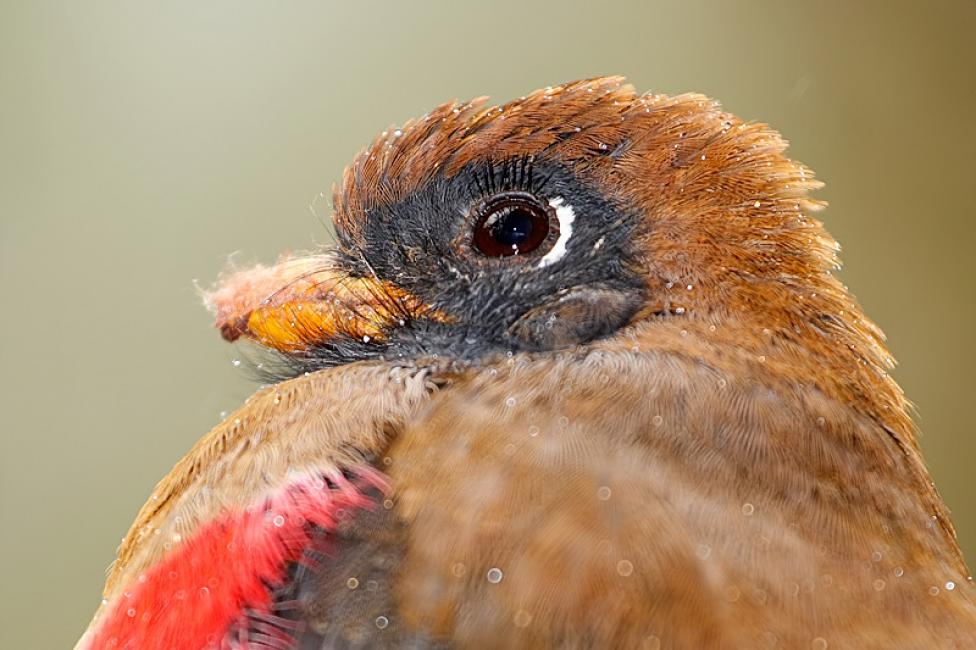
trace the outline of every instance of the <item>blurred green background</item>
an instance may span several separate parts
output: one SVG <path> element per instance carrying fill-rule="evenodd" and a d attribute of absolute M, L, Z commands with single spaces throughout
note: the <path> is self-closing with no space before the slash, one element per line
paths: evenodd
<path fill-rule="evenodd" d="M 136 511 L 154 484 L 198 437 L 251 392 L 254 383 L 230 361 L 239 353 L 219 339 L 193 288 L 194 278 L 209 284 L 234 250 L 242 261 L 271 261 L 279 252 L 327 242 L 328 200 L 320 200 L 358 148 L 387 126 L 417 115 L 445 100 L 488 94 L 501 102 L 545 85 L 588 76 L 625 73 L 640 91 L 704 91 L 744 118 L 770 122 L 792 142 L 791 155 L 809 164 L 828 185 L 818 196 L 832 202 L 822 217 L 844 246 L 844 279 L 887 334 L 900 365 L 895 374 L 918 407 L 922 446 L 936 481 L 952 510 L 969 559 L 976 562 L 976 504 L 972 464 L 976 443 L 965 410 L 976 392 L 973 334 L 976 274 L 974 200 L 976 3 L 857 2 L 477 3 L 282 2 L 56 3 L 26 2 L 0 4 L 0 315 L 0 563 L 0 648 L 70 648 L 97 604 L 106 566 Z"/>

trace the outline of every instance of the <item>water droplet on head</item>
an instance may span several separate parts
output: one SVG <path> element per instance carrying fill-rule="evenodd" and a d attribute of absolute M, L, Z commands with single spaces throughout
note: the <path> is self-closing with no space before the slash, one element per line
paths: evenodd
<path fill-rule="evenodd" d="M 516 627 L 523 628 L 527 627 L 530 623 L 532 619 L 532 615 L 525 610 L 520 609 L 516 613 L 513 619 L 513 621 Z"/>
<path fill-rule="evenodd" d="M 628 560 L 620 560 L 616 566 L 616 570 L 618 574 L 624 577 L 628 577 L 633 573 L 634 567 L 632 563 Z"/>
<path fill-rule="evenodd" d="M 503 578 L 503 572 L 498 568 L 492 568 L 487 571 L 486 578 L 491 584 L 497 584 L 501 582 Z"/>
<path fill-rule="evenodd" d="M 238 367 L 241 365 L 241 361 L 242 360 L 234 358 L 231 362 L 233 366 Z"/>
<path fill-rule="evenodd" d="M 741 509 L 743 514 L 746 516 L 751 516 L 755 513 L 755 508 L 753 504 L 747 502 L 743 504 Z"/>
<path fill-rule="evenodd" d="M 359 582 L 357 578 L 351 576 L 346 582 L 347 588 L 351 589 L 355 589 L 359 587 Z"/>
<path fill-rule="evenodd" d="M 389 622 L 387 617 L 380 615 L 375 620 L 375 624 L 378 629 L 384 629 L 388 626 Z"/>
<path fill-rule="evenodd" d="M 949 591 L 951 591 L 955 589 L 955 583 L 951 581 L 949 581 L 945 583 L 945 589 Z"/>
<path fill-rule="evenodd" d="M 601 486 L 597 491 L 597 496 L 599 500 L 605 501 L 610 500 L 612 493 L 611 489 L 607 486 Z"/>
<path fill-rule="evenodd" d="M 642 639 L 640 646 L 641 650 L 660 650 L 661 646 L 661 642 L 660 638 L 653 634 Z"/>

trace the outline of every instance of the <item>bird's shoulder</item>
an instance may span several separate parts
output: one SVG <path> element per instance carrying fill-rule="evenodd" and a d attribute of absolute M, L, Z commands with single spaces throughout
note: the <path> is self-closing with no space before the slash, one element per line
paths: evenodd
<path fill-rule="evenodd" d="M 950 635 L 975 620 L 971 599 L 943 591 L 945 582 L 957 572 L 950 546 L 918 499 L 920 486 L 905 478 L 912 461 L 877 422 L 842 405 L 817 390 L 764 379 L 754 373 L 735 373 L 686 354 L 618 349 L 560 353 L 503 361 L 466 372 L 410 417 L 383 454 L 382 465 L 394 488 L 379 520 L 364 525 L 372 532 L 305 595 L 318 628 L 330 619 L 374 635 L 398 634 L 414 643 L 443 639 L 483 644 L 486 629 L 500 648 L 575 645 L 638 647 L 642 640 L 689 645 L 749 646 L 770 641 L 807 646 L 818 636 L 861 640 L 869 645 L 896 633 L 911 648 L 914 636 L 938 626 Z M 344 608 L 350 582 L 379 590 L 367 598 L 375 607 Z M 918 604 L 935 583 L 954 604 L 934 611 Z M 394 539 L 386 552 L 376 552 L 376 539 Z M 870 621 L 883 613 L 889 618 L 883 630 Z M 389 562 L 378 577 L 369 577 L 377 562 Z"/>

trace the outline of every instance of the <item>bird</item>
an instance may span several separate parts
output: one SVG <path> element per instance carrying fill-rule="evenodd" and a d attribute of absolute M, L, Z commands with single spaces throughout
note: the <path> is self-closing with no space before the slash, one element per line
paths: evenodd
<path fill-rule="evenodd" d="M 976 648 L 975 591 L 948 512 L 922 460 L 910 404 L 895 380 L 884 336 L 837 277 L 839 247 L 814 214 L 826 205 L 809 194 L 823 185 L 808 168 L 786 156 L 786 141 L 768 125 L 739 119 L 702 94 L 640 94 L 621 77 L 603 77 L 550 86 L 496 107 L 483 98 L 445 103 L 419 118 L 383 132 L 357 155 L 333 190 L 335 246 L 281 257 L 274 264 L 228 269 L 203 297 L 222 336 L 262 355 L 265 385 L 201 439 L 155 488 L 128 531 L 108 575 L 100 608 L 76 648 L 280 648 Z"/>

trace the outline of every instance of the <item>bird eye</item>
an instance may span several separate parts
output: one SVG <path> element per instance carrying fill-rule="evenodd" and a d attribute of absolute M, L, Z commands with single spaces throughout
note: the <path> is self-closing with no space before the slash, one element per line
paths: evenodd
<path fill-rule="evenodd" d="M 549 236 L 552 213 L 551 208 L 531 194 L 513 192 L 492 197 L 478 208 L 473 240 L 474 247 L 486 256 L 499 257 L 530 253 L 538 248 Z"/>

